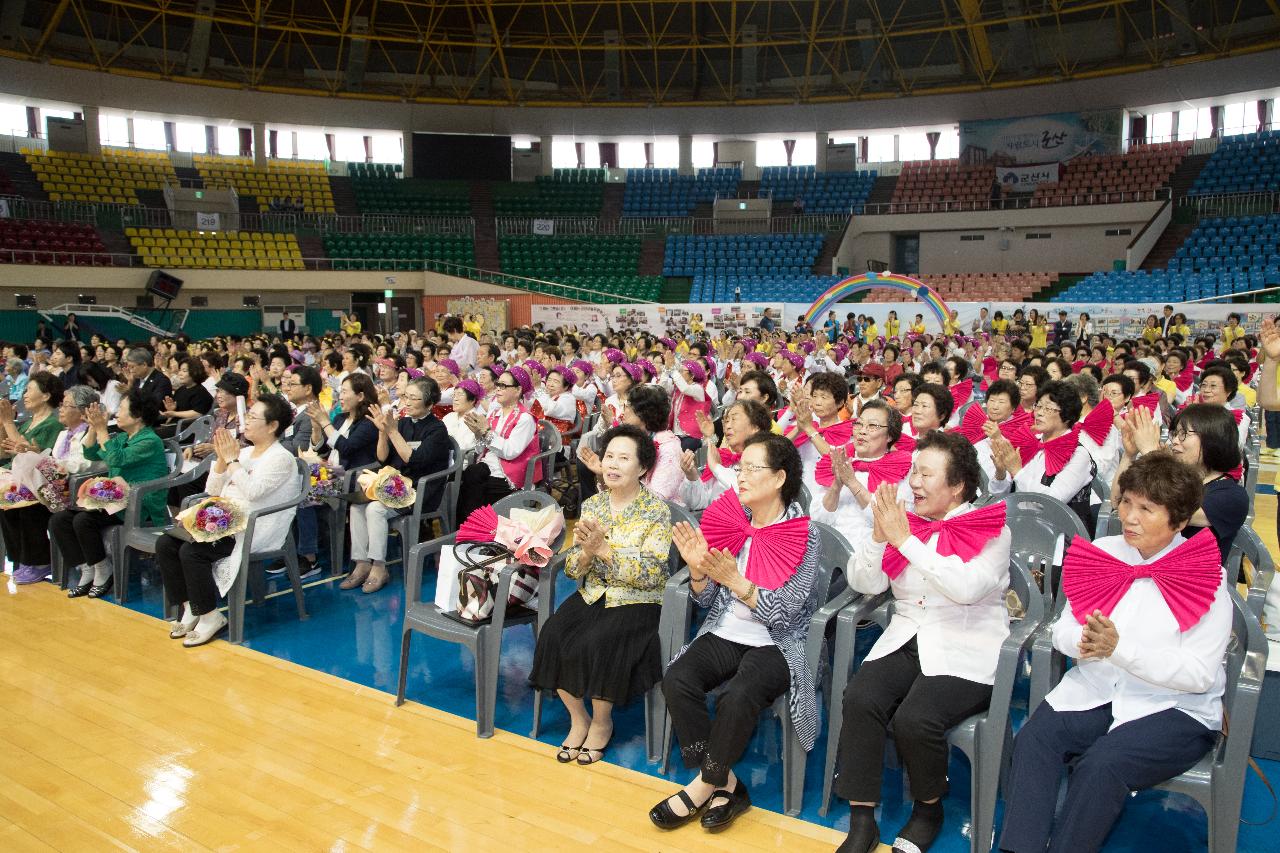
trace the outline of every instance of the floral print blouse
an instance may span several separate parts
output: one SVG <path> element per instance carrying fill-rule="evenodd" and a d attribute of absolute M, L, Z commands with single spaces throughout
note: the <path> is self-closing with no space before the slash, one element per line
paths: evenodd
<path fill-rule="evenodd" d="M 661 604 L 668 573 L 668 558 L 672 540 L 670 510 L 666 503 L 646 488 L 642 488 L 636 498 L 619 512 L 612 511 L 608 491 L 599 492 L 584 502 L 580 516 L 601 522 L 605 528 L 612 555 L 611 564 L 595 558 L 584 559 L 579 548 L 574 548 L 567 558 L 565 574 L 582 582 L 580 593 L 587 604 L 593 604 L 604 595 L 606 608 L 634 604 Z"/>

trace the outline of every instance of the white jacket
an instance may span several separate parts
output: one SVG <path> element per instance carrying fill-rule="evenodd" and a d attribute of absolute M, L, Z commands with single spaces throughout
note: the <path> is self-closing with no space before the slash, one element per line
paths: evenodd
<path fill-rule="evenodd" d="M 302 481 L 298 473 L 296 458 L 277 441 L 257 458 L 253 458 L 254 446 L 243 448 L 239 456 L 240 466 L 220 473 L 210 470 L 205 487 L 209 494 L 235 499 L 243 505 L 246 513 L 290 499 L 300 501 L 302 497 Z M 253 547 L 255 551 L 273 550 L 283 546 L 296 512 L 291 509 L 260 518 L 255 526 Z M 244 534 L 238 534 L 233 552 L 213 566 L 213 574 L 220 593 L 225 596 L 235 581 L 239 568 L 244 542 Z"/>
<path fill-rule="evenodd" d="M 1226 681 L 1223 658 L 1232 630 L 1233 610 L 1224 581 L 1204 617 L 1185 632 L 1179 632 L 1177 622 L 1153 579 L 1139 577 L 1116 605 L 1109 618 L 1115 623 L 1119 639 L 1116 649 L 1108 659 L 1077 660 L 1046 700 L 1056 711 L 1081 711 L 1112 703 L 1112 727 L 1171 708 L 1179 709 L 1215 731 L 1222 722 L 1222 698 Z M 1051 629 L 1055 649 L 1076 659 L 1083 628 L 1072 613 L 1069 599 Z M 1121 536 L 1102 537 L 1094 545 L 1120 560 L 1136 565 L 1155 561 L 1186 540 L 1179 533 L 1166 548 L 1147 561 Z"/>
<path fill-rule="evenodd" d="M 1006 527 L 967 563 L 956 556 L 941 556 L 936 552 L 937 534 L 924 543 L 911 536 L 900 550 L 909 563 L 892 583 L 881 567 L 886 544 L 868 540 L 849 562 L 849 586 L 864 594 L 877 594 L 891 588 L 895 599 L 893 619 L 865 660 L 872 661 L 892 653 L 916 636 L 922 673 L 927 676 L 949 675 L 985 684 L 994 684 L 1000 649 L 1009 632 L 1005 595 L 1009 586 L 1010 530 Z M 946 515 L 949 520 L 974 509 L 967 502 Z"/>

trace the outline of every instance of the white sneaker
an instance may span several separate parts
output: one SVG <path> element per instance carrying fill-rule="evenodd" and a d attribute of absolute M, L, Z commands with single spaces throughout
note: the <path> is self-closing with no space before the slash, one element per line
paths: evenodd
<path fill-rule="evenodd" d="M 191 632 L 187 634 L 183 641 L 183 645 L 189 648 L 199 646 L 207 643 L 214 639 L 227 625 L 227 618 L 217 611 L 213 612 L 211 621 L 207 622 L 203 621 L 199 622 Z"/>

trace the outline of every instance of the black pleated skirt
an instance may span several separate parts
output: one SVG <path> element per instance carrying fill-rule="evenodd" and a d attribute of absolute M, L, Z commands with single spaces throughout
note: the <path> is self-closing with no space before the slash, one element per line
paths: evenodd
<path fill-rule="evenodd" d="M 532 687 L 549 690 L 563 690 L 575 697 L 601 699 L 620 705 L 642 696 L 662 679 L 662 665 L 658 629 L 661 607 L 657 604 L 632 604 L 607 608 L 604 596 L 589 606 L 577 591 L 559 607 L 539 633 L 530 678 Z"/>

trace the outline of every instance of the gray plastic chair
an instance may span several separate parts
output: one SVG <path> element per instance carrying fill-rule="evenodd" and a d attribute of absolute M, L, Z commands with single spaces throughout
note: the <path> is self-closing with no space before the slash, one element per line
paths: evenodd
<path fill-rule="evenodd" d="M 961 750 L 969 759 L 972 768 L 970 845 L 972 853 L 989 851 L 994 841 L 994 815 L 1002 774 L 1010 760 L 1013 735 L 1009 713 L 1015 681 L 1018 675 L 1023 651 L 1028 652 L 1044 619 L 1044 601 L 1029 570 L 1022 564 L 1010 561 L 1010 585 L 1026 611 L 1021 618 L 1011 621 L 1010 633 L 1001 647 L 991 702 L 986 712 L 972 716 L 949 731 L 947 737 L 950 745 Z M 892 617 L 892 594 L 887 592 L 874 596 L 863 596 L 842 611 L 837 618 L 836 644 L 828 709 L 828 740 L 820 814 L 826 815 L 830 804 L 843 717 L 843 698 L 853 666 L 856 627 L 859 621 L 870 618 L 885 626 Z"/>
<path fill-rule="evenodd" d="M 345 559 L 345 535 L 348 523 L 347 515 L 358 475 L 365 470 L 381 468 L 381 464 L 376 461 L 344 470 L 342 484 L 336 497 L 326 499 L 316 506 L 316 510 L 324 512 L 329 535 L 330 575 L 339 575 L 344 573 Z"/>
<path fill-rule="evenodd" d="M 1078 535 L 1089 541 L 1088 532 L 1079 516 L 1064 503 L 1046 494 L 1013 492 L 1002 497 L 1007 506 L 1007 523 L 1012 535 L 1011 560 L 1030 571 L 1043 593 L 1045 610 L 1051 611 L 1058 582 L 1056 556 Z"/>
<path fill-rule="evenodd" d="M 50 550 L 52 580 L 64 590 L 68 589 L 71 582 L 70 575 L 59 550 L 53 543 L 52 534 L 49 535 L 51 545 Z M 107 469 L 103 462 L 94 462 L 85 470 L 77 474 L 69 476 L 68 481 L 69 494 L 75 496 L 79 488 L 87 479 L 105 474 Z"/>
<path fill-rule="evenodd" d="M 447 469 L 419 478 L 415 485 L 416 499 L 410 512 L 389 518 L 389 531 L 399 536 L 401 543 L 401 558 L 399 562 L 403 562 L 410 548 L 419 541 L 419 532 L 423 521 L 439 520 L 442 534 L 448 534 L 456 529 L 452 518 L 456 502 L 456 491 L 463 466 L 463 456 L 455 439 L 448 437 L 451 463 Z M 425 493 L 430 485 L 441 481 L 443 485 L 438 505 L 435 510 L 429 511 L 424 510 Z"/>
<path fill-rule="evenodd" d="M 1252 453 L 1247 459 L 1248 465 L 1245 475 L 1244 485 L 1248 500 L 1248 510 L 1245 522 L 1245 526 L 1251 526 L 1255 516 L 1257 486 L 1261 468 L 1260 456 L 1256 453 Z"/>
<path fill-rule="evenodd" d="M 500 573 L 491 617 L 487 622 L 471 624 L 444 612 L 432 602 L 420 602 L 423 565 L 427 555 L 436 555 L 456 542 L 456 532 L 415 546 L 410 549 L 405 568 L 405 616 L 403 622 L 396 705 L 404 703 L 412 632 L 420 632 L 444 641 L 465 645 L 475 657 L 476 715 L 477 737 L 487 738 L 493 735 L 496 704 L 496 696 L 503 630 L 511 625 L 533 623 L 536 629 L 538 615 L 536 611 L 508 612 L 507 604 L 516 565 L 505 566 Z M 538 509 L 557 505 L 550 496 L 540 492 L 520 491 L 506 497 L 494 504 L 495 511 L 501 516 L 516 508 Z M 551 562 L 563 561 L 564 557 L 560 552 L 564 537 L 563 531 L 552 546 L 557 555 Z M 542 570 L 549 574 L 554 571 L 550 565 Z"/>
<path fill-rule="evenodd" d="M 1235 853 L 1244 788 L 1254 727 L 1264 679 L 1268 645 L 1260 623 L 1237 593 L 1233 584 L 1228 584 L 1228 592 L 1233 608 L 1233 634 L 1224 658 L 1227 682 L 1223 696 L 1224 715 L 1229 721 L 1230 735 L 1220 735 L 1214 747 L 1191 769 L 1154 787 L 1187 795 L 1197 801 L 1205 811 L 1208 823 L 1208 853 Z M 1052 646 L 1048 625 L 1036 640 L 1037 647 Z M 1033 713 L 1046 694 L 1034 691 L 1030 697 L 1029 712 Z"/>
<path fill-rule="evenodd" d="M 852 554 L 851 547 L 842 535 L 826 524 L 810 520 L 820 533 L 821 545 L 815 591 L 818 600 L 826 603 L 818 608 L 810 619 L 807 632 L 805 658 L 816 688 L 820 684 L 826 659 L 825 648 L 826 627 L 839 611 L 843 595 L 828 602 L 828 591 L 835 566 L 846 567 Z M 783 760 L 783 800 L 785 814 L 798 816 L 802 808 L 807 755 L 794 731 L 790 710 L 790 689 L 774 702 L 769 712 L 778 718 L 782 728 Z M 692 597 L 687 592 L 676 600 L 664 600 L 664 618 L 674 628 L 684 625 L 684 633 L 675 637 L 671 647 L 673 653 L 689 641 L 688 635 L 694 607 Z M 673 727 L 671 719 L 663 708 L 662 770 L 665 774 L 669 768 Z"/>
<path fill-rule="evenodd" d="M 125 602 L 131 569 L 132 552 L 144 553 L 154 556 L 157 543 L 165 531 L 164 527 L 140 527 L 141 497 L 135 502 L 132 497 L 140 492 L 144 494 L 191 483 L 207 474 L 214 460 L 210 455 L 186 473 L 175 473 L 165 481 L 158 480 L 136 486 L 131 489 L 129 504 L 125 512 L 124 522 L 119 531 L 115 533 L 117 544 L 114 551 L 113 568 L 118 601 Z M 166 613 L 170 609 L 166 603 Z"/>
<path fill-rule="evenodd" d="M 1232 582 L 1239 577 L 1245 558 L 1249 562 L 1253 570 L 1248 587 L 1247 600 L 1248 609 L 1260 620 L 1268 591 L 1274 579 L 1275 567 L 1273 557 L 1254 529 L 1246 524 L 1239 530 L 1233 542 L 1226 564 L 1227 578 Z"/>
<path fill-rule="evenodd" d="M 547 421 L 538 422 L 539 452 L 526 463 L 526 473 L 523 491 L 533 491 L 540 488 L 554 480 L 558 457 L 563 449 L 562 437 L 558 429 Z M 540 462 L 542 463 L 542 475 L 540 479 L 534 479 L 535 466 Z"/>
<path fill-rule="evenodd" d="M 247 546 L 242 550 L 240 567 L 233 585 L 227 594 L 229 630 L 228 638 L 231 643 L 238 644 L 243 642 L 246 587 L 251 586 L 254 604 L 262 604 L 266 594 L 262 566 L 277 559 L 283 560 L 295 599 L 299 620 L 304 621 L 308 619 L 300 576 L 297 550 L 291 523 L 285 539 L 280 548 L 269 550 L 252 550 Z M 252 544 L 256 523 L 262 518 L 282 512 L 296 510 L 306 490 L 310 475 L 310 466 L 305 460 L 296 459 L 299 481 L 298 490 L 286 500 L 251 512 L 245 530 L 241 535 L 246 543 Z"/>

